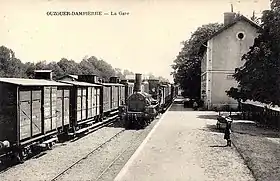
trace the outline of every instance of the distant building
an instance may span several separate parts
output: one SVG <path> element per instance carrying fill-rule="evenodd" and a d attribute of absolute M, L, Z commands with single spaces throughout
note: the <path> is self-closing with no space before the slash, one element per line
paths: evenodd
<path fill-rule="evenodd" d="M 201 62 L 201 97 L 204 102 L 204 106 L 209 109 L 218 108 L 224 105 L 228 105 L 233 108 L 236 108 L 238 104 L 237 101 L 227 96 L 225 91 L 230 89 L 230 87 L 235 87 L 238 85 L 236 81 L 232 76 L 234 73 L 236 68 L 240 67 L 245 63 L 241 59 L 242 56 L 249 51 L 250 46 L 252 46 L 257 35 L 257 31 L 260 27 L 255 23 L 242 15 L 238 15 L 232 12 L 224 13 L 224 27 L 216 33 L 211 36 L 201 47 L 201 53 L 203 53 L 203 58 Z"/>

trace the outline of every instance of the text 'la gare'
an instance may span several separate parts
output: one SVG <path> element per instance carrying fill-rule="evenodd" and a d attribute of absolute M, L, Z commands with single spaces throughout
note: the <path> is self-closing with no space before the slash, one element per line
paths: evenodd
<path fill-rule="evenodd" d="M 129 12 L 122 11 L 116 12 L 111 11 L 111 15 L 123 15 L 121 16 L 125 15 L 129 15 Z"/>

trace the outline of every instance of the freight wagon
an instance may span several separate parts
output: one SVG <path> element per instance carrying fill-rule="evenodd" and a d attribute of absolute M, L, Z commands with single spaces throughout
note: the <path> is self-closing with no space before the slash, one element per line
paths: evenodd
<path fill-rule="evenodd" d="M 68 129 L 69 123 L 69 119 L 68 112 L 69 108 L 67 102 L 68 99 L 67 94 L 71 86 L 70 85 L 53 81 L 32 79 L 10 78 L 0 78 L 0 141 L 6 144 L 0 148 L 0 155 L 3 155 L 8 152 L 12 151 L 18 160 L 26 157 L 28 153 L 32 152 L 35 149 L 42 147 L 47 147 L 51 148 L 53 144 L 57 139 L 58 128 L 60 130 Z M 65 102 L 65 107 L 57 107 L 57 95 L 62 92 L 66 92 L 63 98 L 60 95 L 59 100 L 63 99 Z M 57 112 L 61 112 L 62 114 L 57 115 Z"/>

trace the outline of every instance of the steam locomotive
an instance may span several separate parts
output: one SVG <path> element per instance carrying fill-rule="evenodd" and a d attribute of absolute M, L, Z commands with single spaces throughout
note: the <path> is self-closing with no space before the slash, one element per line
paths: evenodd
<path fill-rule="evenodd" d="M 112 77 L 108 83 L 98 81 L 97 76 L 93 75 L 79 75 L 73 79 L 65 78 L 56 81 L 52 80 L 52 71 L 36 71 L 35 79 L 9 78 L 0 78 L 0 162 L 7 156 L 15 157 L 17 161 L 25 160 L 31 154 L 42 149 L 51 149 L 53 145 L 63 137 L 75 137 L 100 124 L 106 123 L 114 119 L 118 119 L 123 115 L 127 127 L 137 123 L 143 127 L 149 123 L 159 112 L 163 112 L 167 105 L 171 103 L 176 94 L 176 87 L 173 86 L 173 93 L 169 90 L 168 86 L 159 84 L 159 81 L 151 80 L 147 83 L 141 81 L 141 74 L 137 74 L 135 84 L 124 80 L 120 81 L 117 77 Z"/>
<path fill-rule="evenodd" d="M 167 84 L 160 84 L 158 80 L 149 80 L 148 84 L 142 84 L 142 74 L 136 74 L 134 87 L 133 92 L 127 99 L 127 102 L 125 110 L 125 114 L 124 119 L 126 128 L 136 127 L 139 128 L 143 128 L 150 124 L 160 112 L 162 114 L 171 103 L 176 96 L 176 92 L 178 88 L 173 85 Z M 143 86 L 145 88 L 140 88 Z"/>

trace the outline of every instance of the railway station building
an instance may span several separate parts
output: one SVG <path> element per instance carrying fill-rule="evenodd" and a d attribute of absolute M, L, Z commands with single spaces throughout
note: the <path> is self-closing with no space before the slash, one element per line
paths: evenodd
<path fill-rule="evenodd" d="M 237 87 L 238 83 L 232 76 L 235 72 L 235 69 L 240 67 L 244 64 L 244 60 L 241 60 L 242 56 L 249 51 L 250 46 L 252 46 L 255 38 L 258 34 L 257 32 L 260 27 L 255 23 L 249 19 L 242 15 L 231 12 L 225 12 L 224 15 L 224 27 L 214 34 L 207 39 L 202 45 L 200 51 L 203 55 L 203 59 L 201 61 L 201 98 L 204 102 L 204 107 L 209 110 L 222 107 L 227 105 L 234 109 L 238 107 L 238 102 L 232 98 L 228 97 L 225 91 L 230 89 L 232 87 Z"/>

